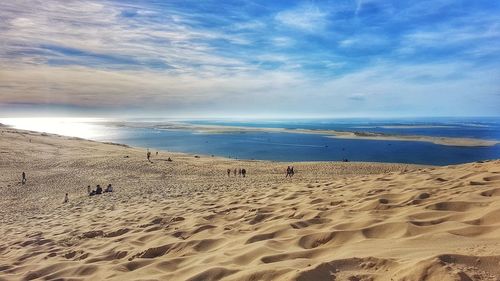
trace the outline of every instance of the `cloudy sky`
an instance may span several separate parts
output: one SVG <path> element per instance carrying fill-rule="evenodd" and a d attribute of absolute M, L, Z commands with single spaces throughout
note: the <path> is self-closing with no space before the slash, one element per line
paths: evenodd
<path fill-rule="evenodd" d="M 391 0 L 280 1 L 160 0 L 143 1 L 53 0 L 0 1 L 0 115 L 35 115 L 200 116 L 215 117 L 234 116 L 311 117 L 475 116 L 500 115 L 500 1 L 484 0 Z"/>

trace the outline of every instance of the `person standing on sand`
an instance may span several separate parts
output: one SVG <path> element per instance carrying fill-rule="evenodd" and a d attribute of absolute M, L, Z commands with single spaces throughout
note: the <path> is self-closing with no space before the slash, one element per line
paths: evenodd
<path fill-rule="evenodd" d="M 236 177 L 237 173 L 237 169 L 235 168 L 233 172 L 234 172 L 234 176 Z"/>
<path fill-rule="evenodd" d="M 241 178 L 242 174 L 242 169 L 240 168 L 239 167 L 238 172 L 238 173 Z"/>
<path fill-rule="evenodd" d="M 91 192 L 91 188 L 89 184 L 87 187 L 87 193 L 90 194 Z"/>
<path fill-rule="evenodd" d="M 65 197 L 63 203 L 67 203 L 69 201 L 68 194 L 67 192 L 65 195 Z"/>
<path fill-rule="evenodd" d="M 241 172 L 242 172 L 242 176 L 245 177 L 246 177 L 246 169 L 243 168 Z"/>
<path fill-rule="evenodd" d="M 286 176 L 287 178 L 290 174 L 290 169 L 291 171 L 290 166 L 288 166 L 286 172 Z"/>
<path fill-rule="evenodd" d="M 151 153 L 148 148 L 147 153 L 147 159 L 150 163 L 151 162 L 150 157 L 151 157 Z"/>
<path fill-rule="evenodd" d="M 227 173 L 228 177 L 230 177 L 231 171 L 231 169 L 227 169 Z"/>
<path fill-rule="evenodd" d="M 290 169 L 290 176 L 291 178 L 294 174 L 294 170 L 293 165 Z"/>
<path fill-rule="evenodd" d="M 27 181 L 25 172 L 23 170 L 22 175 L 22 184 L 23 186 L 26 182 Z"/>

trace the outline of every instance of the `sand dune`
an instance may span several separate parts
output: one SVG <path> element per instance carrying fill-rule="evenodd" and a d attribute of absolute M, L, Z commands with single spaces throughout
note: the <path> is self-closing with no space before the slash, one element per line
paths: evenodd
<path fill-rule="evenodd" d="M 284 168 L 291 163 L 278 163 L 262 161 L 239 161 L 221 158 L 162 152 L 150 163 L 145 160 L 145 151 L 140 149 L 3 128 L 0 138 L 0 211 L 2 239 L 0 243 L 0 280 L 211 280 L 461 280 L 500 280 L 500 160 L 444 167 L 428 167 L 392 164 L 354 163 L 293 163 L 297 173 L 292 179 L 283 177 Z M 116 192 L 93 197 L 85 196 L 86 185 L 113 183 Z M 249 171 L 246 178 L 227 176 L 226 168 L 244 167 Z M 24 169 L 28 175 L 27 185 L 21 186 L 20 174 Z M 67 191 L 70 198 L 69 203 L 61 203 Z"/>

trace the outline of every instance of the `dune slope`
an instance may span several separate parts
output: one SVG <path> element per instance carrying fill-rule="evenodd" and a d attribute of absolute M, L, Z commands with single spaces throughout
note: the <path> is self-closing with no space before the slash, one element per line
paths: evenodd
<path fill-rule="evenodd" d="M 288 164 L 259 161 L 239 161 L 220 158 L 161 152 L 150 163 L 145 160 L 145 150 L 3 128 L 0 143 L 0 211 L 1 219 L 0 236 L 0 280 L 194 280 L 500 280 L 500 160 L 437 168 L 390 164 L 356 163 L 294 163 L 297 173 L 292 179 L 284 178 L 283 169 Z M 85 195 L 87 184 L 105 185 L 109 182 L 115 186 L 115 193 L 91 197 Z M 245 167 L 249 172 L 246 178 L 226 174 L 226 168 Z M 20 173 L 27 170 L 28 182 L 23 186 L 20 182 Z M 68 203 L 61 203 L 66 191 L 71 199 Z M 172 162 L 164 161 L 171 156 Z"/>

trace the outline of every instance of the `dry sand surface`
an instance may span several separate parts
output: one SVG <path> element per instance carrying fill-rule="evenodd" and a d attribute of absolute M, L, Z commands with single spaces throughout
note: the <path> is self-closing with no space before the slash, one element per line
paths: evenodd
<path fill-rule="evenodd" d="M 500 280 L 500 160 L 437 168 L 390 164 L 358 163 L 279 163 L 260 161 L 240 161 L 214 157 L 162 152 L 147 163 L 144 149 L 140 149 L 4 128 L 0 128 L 0 236 L 0 280 L 224 280 L 436 280 L 441 281 Z M 87 185 L 104 184 L 113 183 L 116 192 L 90 197 L 86 196 Z M 226 170 L 241 167 L 248 171 L 247 177 L 227 177 Z M 292 179 L 284 177 L 284 170 L 288 164 L 293 164 L 297 172 Z M 21 185 L 21 171 L 27 171 L 27 185 Z M 69 193 L 69 203 L 62 204 L 65 192 Z"/>

